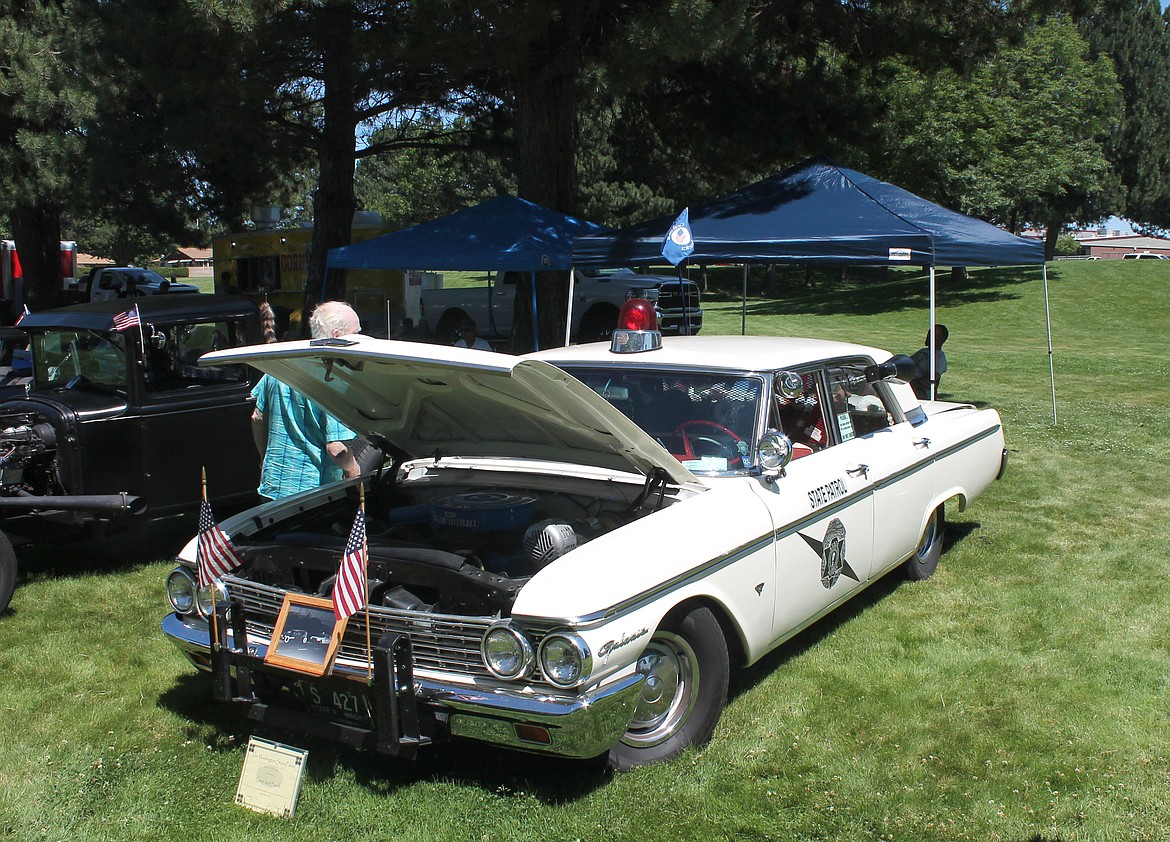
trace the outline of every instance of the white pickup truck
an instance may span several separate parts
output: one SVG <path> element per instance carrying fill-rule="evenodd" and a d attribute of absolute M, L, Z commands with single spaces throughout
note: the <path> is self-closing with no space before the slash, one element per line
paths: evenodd
<path fill-rule="evenodd" d="M 676 277 L 639 274 L 629 269 L 578 269 L 574 270 L 571 337 L 577 343 L 607 340 L 613 330 L 622 304 L 630 297 L 645 298 L 653 303 L 657 312 L 660 330 L 667 335 L 698 334 L 703 324 L 699 288 L 690 280 L 679 281 Z M 440 342 L 453 342 L 460 321 L 468 317 L 476 322 L 478 333 L 491 342 L 507 340 L 511 336 L 516 288 L 515 275 L 508 273 L 500 276 L 495 283 L 481 287 L 428 289 L 422 291 L 420 306 L 421 327 Z"/>
<path fill-rule="evenodd" d="M 137 267 L 96 267 L 84 278 L 67 290 L 76 303 L 160 294 L 199 293 L 199 288 L 193 285 L 169 280 L 153 270 Z"/>

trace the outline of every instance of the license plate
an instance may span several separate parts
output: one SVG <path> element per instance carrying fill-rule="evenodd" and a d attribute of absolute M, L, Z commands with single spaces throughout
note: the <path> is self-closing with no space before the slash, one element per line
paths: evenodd
<path fill-rule="evenodd" d="M 300 679 L 285 686 L 286 691 L 300 702 L 309 713 L 321 716 L 331 721 L 364 727 L 369 727 L 372 721 L 372 710 L 369 699 L 365 694 L 316 683 L 309 680 Z"/>

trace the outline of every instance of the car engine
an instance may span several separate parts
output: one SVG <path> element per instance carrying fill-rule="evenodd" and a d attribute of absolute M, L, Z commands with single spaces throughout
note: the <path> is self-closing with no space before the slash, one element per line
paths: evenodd
<path fill-rule="evenodd" d="M 429 487 L 424 495 L 406 493 L 402 488 L 371 492 L 366 501 L 369 587 L 371 604 L 414 611 L 481 616 L 507 613 L 524 583 L 545 566 L 592 539 L 639 517 L 638 507 L 581 495 L 545 490 L 538 492 L 494 487 L 454 489 Z M 278 522 L 235 542 L 244 563 L 235 576 L 288 590 L 329 597 L 356 509 L 355 500 L 341 500 Z"/>
<path fill-rule="evenodd" d="M 8 496 L 27 495 L 45 496 L 64 493 L 56 477 L 57 437 L 55 428 L 38 413 L 6 409 L 0 411 L 0 495 Z"/>

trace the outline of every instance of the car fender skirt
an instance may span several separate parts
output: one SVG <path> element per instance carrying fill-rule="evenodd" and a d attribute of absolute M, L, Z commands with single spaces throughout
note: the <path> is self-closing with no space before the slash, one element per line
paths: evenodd
<path fill-rule="evenodd" d="M 0 496 L 0 511 L 72 511 L 138 514 L 146 510 L 146 501 L 137 496 L 124 493 L 104 495 L 22 496 Z"/>

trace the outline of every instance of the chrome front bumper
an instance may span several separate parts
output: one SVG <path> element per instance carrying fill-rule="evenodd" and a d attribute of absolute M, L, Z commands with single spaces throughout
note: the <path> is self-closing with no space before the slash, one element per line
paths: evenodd
<path fill-rule="evenodd" d="M 412 676 L 413 701 L 433 718 L 440 731 L 436 736 L 471 739 L 517 749 L 574 758 L 588 758 L 602 754 L 621 738 L 634 712 L 644 676 L 635 672 L 616 677 L 605 685 L 580 694 L 558 694 L 504 686 L 447 682 L 428 676 Z M 195 666 L 202 670 L 211 670 L 208 625 L 203 620 L 171 614 L 163 618 L 162 631 Z M 251 662 L 264 657 L 268 646 L 250 641 L 248 656 Z M 292 730 L 305 730 L 287 718 L 277 723 Z M 264 666 L 264 673 L 282 674 L 277 667 Z"/>

